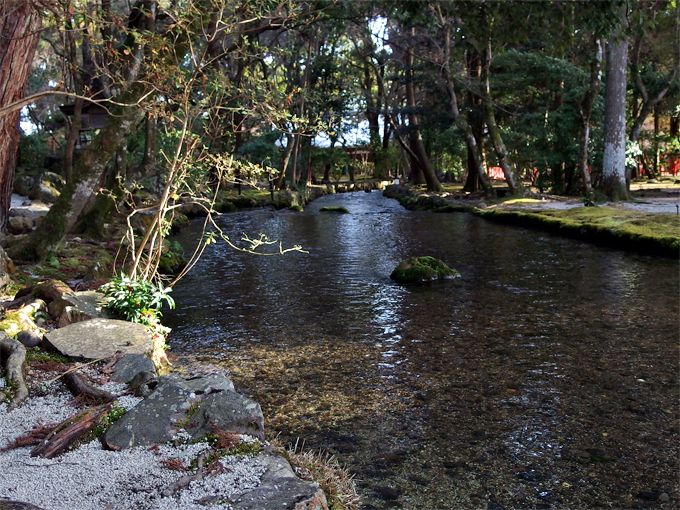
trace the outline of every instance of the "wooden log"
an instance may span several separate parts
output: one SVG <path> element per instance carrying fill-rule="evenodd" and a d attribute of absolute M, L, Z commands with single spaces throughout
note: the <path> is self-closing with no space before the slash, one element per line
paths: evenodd
<path fill-rule="evenodd" d="M 28 395 L 28 390 L 26 386 L 23 374 L 23 365 L 25 361 L 26 353 L 26 348 L 19 342 L 6 336 L 5 334 L 0 332 L 0 352 L 5 358 L 6 378 L 9 384 L 14 386 L 14 395 L 11 400 L 9 408 L 14 410 Z"/>
<path fill-rule="evenodd" d="M 34 448 L 30 454 L 33 458 L 37 456 L 49 459 L 53 458 L 65 452 L 75 443 L 86 436 L 96 428 L 111 410 L 112 404 L 108 403 L 91 408 L 85 410 L 66 420 L 56 427 L 52 434 L 42 443 Z"/>
<path fill-rule="evenodd" d="M 0 510 L 42 510 L 42 508 L 28 503 L 16 501 L 6 500 L 2 499 L 4 500 L 0 500 Z"/>
<path fill-rule="evenodd" d="M 72 394 L 77 397 L 81 397 L 86 401 L 98 403 L 104 403 L 113 401 L 115 398 L 112 394 L 108 392 L 95 387 L 87 382 L 83 377 L 74 372 L 70 372 L 63 376 L 64 383 Z"/>
<path fill-rule="evenodd" d="M 11 301 L 4 303 L 0 306 L 0 312 L 1 312 L 18 308 L 31 301 L 34 299 L 33 295 L 28 294 L 20 297 L 16 297 Z"/>

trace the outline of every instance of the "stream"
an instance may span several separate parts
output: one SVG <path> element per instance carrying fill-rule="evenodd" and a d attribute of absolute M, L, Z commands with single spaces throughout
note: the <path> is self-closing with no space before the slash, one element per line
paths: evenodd
<path fill-rule="evenodd" d="M 223 215 L 218 221 L 233 240 L 262 232 L 288 246 L 299 243 L 307 252 L 268 257 L 238 253 L 221 243 L 210 245 L 196 267 L 173 291 L 178 309 L 165 313 L 164 322 L 174 330 L 169 340 L 173 353 L 229 368 L 236 386 L 262 404 L 268 434 L 332 453 L 355 475 L 366 509 L 551 508 L 675 508 L 680 504 L 679 481 L 679 261 L 623 252 L 519 227 L 500 226 L 466 213 L 409 212 L 376 191 L 325 196 L 308 205 L 304 212 L 254 210 Z M 388 276 L 399 261 L 413 255 L 433 255 L 461 272 L 461 279 L 409 289 L 393 283 Z M 196 220 L 176 237 L 187 247 L 198 237 L 202 220 Z M 351 214 L 319 213 L 320 206 L 345 206 Z"/>

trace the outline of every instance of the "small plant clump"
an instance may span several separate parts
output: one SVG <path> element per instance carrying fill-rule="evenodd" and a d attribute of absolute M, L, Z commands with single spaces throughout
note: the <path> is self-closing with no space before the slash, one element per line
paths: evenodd
<path fill-rule="evenodd" d="M 354 478 L 347 469 L 341 466 L 335 456 L 319 451 L 300 451 L 295 447 L 289 449 L 278 446 L 277 451 L 285 457 L 295 469 L 297 475 L 304 479 L 316 480 L 326 495 L 330 510 L 358 510 L 361 506 L 361 499 L 357 492 Z"/>
<path fill-rule="evenodd" d="M 168 347 L 164 340 L 170 329 L 162 325 L 160 321 L 162 314 L 160 309 L 165 302 L 170 308 L 174 308 L 175 304 L 170 294 L 172 289 L 141 278 L 133 278 L 122 273 L 98 289 L 104 294 L 104 301 L 107 308 L 120 318 L 128 321 L 142 324 L 148 328 L 152 335 L 153 349 L 151 359 L 159 370 L 165 370 L 169 365 L 165 351 Z"/>
<path fill-rule="evenodd" d="M 171 309 L 176 304 L 170 295 L 171 289 L 158 285 L 146 280 L 132 278 L 122 273 L 98 289 L 104 294 L 105 306 L 121 318 L 129 321 L 142 324 L 152 329 L 156 329 L 160 326 L 161 308 L 165 301 Z"/>

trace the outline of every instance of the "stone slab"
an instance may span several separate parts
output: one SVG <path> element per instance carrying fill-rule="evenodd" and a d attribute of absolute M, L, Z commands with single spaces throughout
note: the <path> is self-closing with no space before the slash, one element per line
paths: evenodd
<path fill-rule="evenodd" d="M 144 326 L 120 320 L 96 318 L 79 322 L 51 331 L 45 335 L 45 339 L 49 346 L 66 356 L 88 359 L 96 359 L 109 357 L 118 351 L 128 354 L 145 354 L 152 351 L 152 336 Z"/>
<path fill-rule="evenodd" d="M 327 502 L 324 494 L 317 483 L 304 481 L 297 477 L 290 465 L 285 459 L 279 456 L 270 454 L 263 454 L 258 460 L 265 462 L 266 470 L 261 479 L 260 486 L 239 496 L 232 504 L 233 510 L 260 510 L 265 509 L 298 510 L 328 510 Z"/>

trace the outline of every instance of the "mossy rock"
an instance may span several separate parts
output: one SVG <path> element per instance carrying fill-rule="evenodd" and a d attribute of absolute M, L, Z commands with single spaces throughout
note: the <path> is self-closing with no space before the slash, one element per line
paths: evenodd
<path fill-rule="evenodd" d="M 340 206 L 325 206 L 320 208 L 320 212 L 330 212 L 344 214 L 349 214 L 349 210 L 347 208 Z"/>
<path fill-rule="evenodd" d="M 187 215 L 181 212 L 177 212 L 172 220 L 171 227 L 172 232 L 176 232 L 185 226 L 189 225 L 190 221 Z"/>
<path fill-rule="evenodd" d="M 426 256 L 420 257 L 411 257 L 401 262 L 389 276 L 399 284 L 420 284 L 440 280 L 453 279 L 460 276 L 459 272 L 449 267 L 442 261 L 433 257 Z"/>
<path fill-rule="evenodd" d="M 298 205 L 293 205 L 288 208 L 288 209 L 292 211 L 301 213 L 304 212 L 304 208 L 302 206 Z"/>

